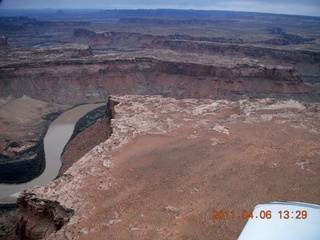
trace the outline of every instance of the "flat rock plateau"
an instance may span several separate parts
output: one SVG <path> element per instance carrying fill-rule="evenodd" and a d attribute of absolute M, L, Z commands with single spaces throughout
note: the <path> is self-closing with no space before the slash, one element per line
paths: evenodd
<path fill-rule="evenodd" d="M 235 102 L 223 100 L 203 100 L 187 99 L 179 100 L 154 96 L 130 96 L 114 97 L 119 103 L 115 108 L 116 115 L 111 124 L 114 131 L 109 139 L 95 147 L 74 164 L 58 179 L 43 187 L 35 188 L 27 192 L 24 201 L 31 202 L 33 197 L 59 203 L 69 209 L 73 209 L 74 214 L 66 226 L 58 232 L 51 235 L 48 239 L 72 238 L 81 239 L 111 239 L 115 238 L 130 239 L 179 239 L 183 238 L 206 239 L 216 236 L 220 239 L 236 239 L 246 221 L 242 219 L 212 219 L 213 210 L 229 209 L 235 211 L 239 217 L 244 209 L 249 211 L 257 204 L 272 201 L 299 201 L 317 203 L 319 199 L 319 189 L 317 185 L 320 179 L 319 104 L 302 104 L 294 100 L 280 101 L 265 99 L 252 101 L 246 100 Z"/>
<path fill-rule="evenodd" d="M 17 200 L 19 212 L 12 206 L 0 214 L 0 239 L 237 239 L 246 222 L 245 214 L 258 204 L 274 201 L 295 201 L 320 204 L 320 103 L 320 18 L 314 17 L 214 11 L 135 10 L 78 11 L 74 10 L 56 11 L 49 10 L 25 12 L 23 17 L 15 17 L 17 13 L 0 10 L 0 182 L 5 183 L 27 182 L 42 173 L 45 166 L 43 139 L 51 121 L 61 113 L 79 104 L 106 102 L 105 116 L 72 138 L 61 157 L 63 165 L 55 180 L 43 186 L 35 186 L 21 193 Z M 215 210 L 234 211 L 234 218 L 213 219 Z"/>

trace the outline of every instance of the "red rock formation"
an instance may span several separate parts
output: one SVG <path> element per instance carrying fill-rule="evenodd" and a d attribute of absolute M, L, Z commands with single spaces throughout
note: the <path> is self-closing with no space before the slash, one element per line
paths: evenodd
<path fill-rule="evenodd" d="M 209 63 L 203 63 L 181 60 L 182 55 L 174 55 L 177 59 L 171 60 L 160 57 L 151 57 L 146 54 L 135 53 L 121 58 L 113 59 L 108 57 L 104 58 L 67 59 L 61 60 L 55 59 L 51 61 L 14 64 L 10 63 L 0 67 L 0 97 L 6 97 L 11 94 L 17 97 L 26 95 L 49 102 L 64 103 L 75 103 L 92 101 L 105 100 L 108 94 L 159 94 L 179 98 L 199 97 L 218 99 L 224 98 L 231 99 L 247 97 L 275 96 L 283 94 L 300 94 L 310 92 L 310 88 L 302 83 L 299 73 L 295 69 L 278 66 L 267 66 L 257 63 L 245 61 L 231 64 L 227 59 Z"/>
<path fill-rule="evenodd" d="M 65 148 L 61 156 L 62 166 L 59 172 L 59 175 L 63 174 L 69 167 L 79 159 L 86 153 L 92 149 L 92 148 L 108 139 L 112 135 L 111 120 L 115 115 L 114 107 L 117 103 L 117 102 L 109 98 L 107 104 L 105 108 L 105 117 L 101 119 L 91 126 L 87 128 L 79 133 L 75 134 L 78 123 L 82 120 L 79 120 L 75 127 L 74 135 L 68 143 Z M 87 140 L 90 139 L 90 141 Z"/>
<path fill-rule="evenodd" d="M 36 198 L 32 193 L 23 192 L 18 198 L 19 210 L 19 220 L 17 224 L 16 233 L 20 238 L 32 240 L 35 239 L 42 239 L 50 235 L 54 231 L 59 230 L 62 226 L 68 222 L 73 213 L 73 210 L 63 207 L 57 201 L 53 201 Z M 115 112 L 114 107 L 119 102 L 109 99 L 105 111 L 105 118 L 79 134 L 71 141 L 66 149 L 62 158 L 63 164 L 60 172 L 60 176 L 63 175 L 66 170 L 84 154 L 100 143 L 105 141 L 112 133 L 111 120 L 114 116 Z M 83 139 L 87 139 L 90 138 L 90 142 L 80 140 Z M 63 176 L 69 178 L 66 174 Z M 77 151 L 74 155 L 73 151 Z"/>
<path fill-rule="evenodd" d="M 70 218 L 73 214 L 73 210 L 65 208 L 59 204 L 59 202 L 42 199 L 35 198 L 33 194 L 23 192 L 20 196 L 18 200 L 19 210 L 19 220 L 17 224 L 16 233 L 20 239 L 26 239 L 30 240 L 43 239 L 48 236 L 54 231 L 59 230 L 62 226 L 68 222 Z"/>
<path fill-rule="evenodd" d="M 114 132 L 109 139 L 95 147 L 67 170 L 61 177 L 42 187 L 28 190 L 27 203 L 22 209 L 31 209 L 33 213 L 25 211 L 20 227 L 33 221 L 41 226 L 43 220 L 34 216 L 42 216 L 42 210 L 47 203 L 58 202 L 70 209 L 74 209 L 74 215 L 60 230 L 51 234 L 47 239 L 70 239 L 79 237 L 81 239 L 112 239 L 115 235 L 121 239 L 155 239 L 172 237 L 208 239 L 215 234 L 222 239 L 236 239 L 245 223 L 241 218 L 223 222 L 212 219 L 212 210 L 232 207 L 240 215 L 244 208 L 249 210 L 258 203 L 267 202 L 273 197 L 284 201 L 288 200 L 319 203 L 319 190 L 314 187 L 319 181 L 320 164 L 318 160 L 320 152 L 319 133 L 319 104 L 305 104 L 294 100 L 282 101 L 271 99 L 232 101 L 203 99 L 182 99 L 162 98 L 158 96 L 120 96 L 113 99 L 121 103 L 115 107 L 116 115 L 111 124 Z M 43 235 L 48 224 L 39 233 Z M 297 186 L 300 190 L 292 187 L 288 190 L 288 186 Z M 26 202 L 23 194 L 21 202 Z M 282 194 L 287 190 L 287 196 Z M 44 204 L 39 204 L 45 198 Z"/>
<path fill-rule="evenodd" d="M 93 44 L 97 44 L 97 38 L 99 38 L 99 43 L 107 44 L 110 47 L 120 47 L 122 46 L 140 48 L 146 48 L 167 49 L 185 52 L 192 52 L 212 54 L 228 54 L 236 56 L 245 56 L 257 58 L 264 57 L 281 60 L 288 62 L 292 61 L 296 62 L 319 63 L 320 61 L 320 54 L 318 51 L 294 50 L 276 49 L 276 48 L 257 45 L 249 45 L 244 43 L 241 39 L 205 37 L 198 37 L 176 34 L 175 35 L 159 36 L 148 34 L 125 32 L 111 32 L 97 33 L 84 29 L 76 29 L 73 36 L 74 40 L 82 43 Z M 269 40 L 265 42 L 265 44 L 278 43 L 281 45 L 285 45 L 284 41 L 280 42 L 280 40 Z M 261 44 L 263 42 L 257 42 L 257 44 Z"/>

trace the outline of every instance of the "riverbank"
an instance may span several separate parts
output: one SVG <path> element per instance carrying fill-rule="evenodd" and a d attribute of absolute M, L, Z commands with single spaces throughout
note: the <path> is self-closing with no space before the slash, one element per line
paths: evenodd
<path fill-rule="evenodd" d="M 106 108 L 106 104 L 93 110 L 89 112 L 79 119 L 75 125 L 73 132 L 68 142 L 65 146 L 61 155 L 62 166 L 59 172 L 59 176 L 68 168 L 78 159 L 91 149 L 93 144 L 97 143 L 97 144 L 106 139 L 110 136 L 111 132 L 112 131 L 108 131 L 108 126 L 104 122 Z M 84 141 L 79 140 L 84 138 Z M 90 139 L 90 141 L 86 140 Z M 99 140 L 97 139 L 102 138 Z"/>
<path fill-rule="evenodd" d="M 41 175 L 45 168 L 44 145 L 43 141 L 46 133 L 51 122 L 65 110 L 71 107 L 70 105 L 64 105 L 49 103 L 34 99 L 24 95 L 20 98 L 9 97 L 5 99 L 0 99 L 0 183 L 15 184 L 28 182 Z"/>
<path fill-rule="evenodd" d="M 70 134 L 66 136 L 65 143 L 62 143 L 61 149 L 54 158 L 58 159 L 50 159 L 50 153 L 47 157 L 50 162 L 49 167 L 51 169 L 53 168 L 53 174 L 50 181 L 58 174 L 59 169 L 61 165 L 60 160 L 60 155 L 68 140 L 72 133 L 73 133 L 74 138 L 77 137 L 78 132 L 82 133 L 93 124 L 100 118 L 106 116 L 106 104 L 102 103 L 104 105 L 86 113 L 88 110 L 100 105 L 91 104 L 85 105 L 78 105 L 77 107 L 73 108 L 61 115 L 59 112 L 51 113 L 45 116 L 44 118 L 53 123 L 49 126 L 54 128 L 57 122 L 53 120 L 58 120 L 59 124 L 63 124 L 71 125 L 67 128 L 69 128 Z M 0 239 L 5 238 L 8 236 L 13 236 L 15 231 L 16 226 L 18 219 L 18 204 L 16 203 L 17 197 L 11 197 L 2 198 L 0 204 Z M 96 126 L 109 126 L 109 130 L 110 128 L 110 121 L 105 120 L 110 118 L 105 118 L 101 120 L 103 124 L 99 124 Z M 29 188 L 27 183 L 23 185 L 8 185 L 8 187 L 17 188 L 15 187 L 21 186 L 21 190 Z M 63 128 L 63 133 L 57 133 L 59 137 L 56 141 L 63 142 L 61 138 L 66 132 L 66 128 Z M 36 185 L 47 183 L 45 180 L 39 180 L 38 178 L 31 182 L 38 181 Z M 59 162 L 58 167 L 53 167 L 52 164 L 52 160 L 58 160 Z M 50 129 L 46 131 L 47 135 L 52 134 Z M 69 112 L 73 112 L 71 116 L 65 115 Z M 86 114 L 82 117 L 80 117 L 84 114 L 80 111 L 85 111 Z M 73 129 L 72 121 L 73 121 L 76 126 Z M 111 134 L 111 130 L 105 131 Z M 55 147 L 57 144 L 51 143 Z M 84 110 L 77 111 L 79 108 Z M 104 129 L 100 129 L 99 132 L 103 130 Z M 98 136 L 97 132 L 94 134 Z M 73 120 L 72 117 L 76 117 Z M 56 206 L 54 203 L 52 206 Z M 43 137 L 42 142 L 43 144 Z"/>
<path fill-rule="evenodd" d="M 106 104 L 104 103 L 98 105 L 91 104 L 83 105 L 70 109 L 57 117 L 57 114 L 53 114 L 51 113 L 45 117 L 34 118 L 32 123 L 36 125 L 39 132 L 32 132 L 33 136 L 35 137 L 34 144 L 40 144 L 37 142 L 43 142 L 46 161 L 46 167 L 44 171 L 41 175 L 26 183 L 14 184 L 0 184 L 0 199 L 5 198 L 4 202 L 6 203 L 9 201 L 7 196 L 17 193 L 36 185 L 41 186 L 51 181 L 57 177 L 61 164 L 60 158 L 63 150 L 71 135 L 72 135 L 74 126 L 79 119 L 89 111 L 95 108 Z M 32 175 L 35 172 L 27 171 L 25 167 L 23 170 Z M 49 129 L 45 129 L 54 118 L 56 118 L 50 125 Z M 23 122 L 24 126 L 28 125 L 28 123 Z M 47 133 L 43 139 L 42 133 L 43 135 Z M 10 202 L 15 201 L 10 198 Z M 11 171 L 12 175 L 15 176 L 15 174 Z M 37 100 L 29 100 L 33 102 Z M 17 130 L 19 126 L 15 126 Z M 42 159 L 44 162 L 44 155 Z M 68 109 L 67 106 L 64 110 Z M 22 160 L 21 163 L 25 163 Z M 29 99 L 25 97 L 25 99 Z"/>
<path fill-rule="evenodd" d="M 110 137 L 112 133 L 111 120 L 114 116 L 114 107 L 117 103 L 109 98 L 106 106 L 102 106 L 90 112 L 81 118 L 77 123 L 74 129 L 74 131 L 69 141 L 66 145 L 62 154 L 61 157 L 62 166 L 59 172 L 59 176 L 65 172 L 71 165 L 77 161 L 94 147 L 101 143 L 105 141 Z"/>
<path fill-rule="evenodd" d="M 105 104 L 89 112 L 79 119 L 73 130 L 73 138 L 67 143 L 65 142 L 64 156 L 67 160 L 62 160 L 62 168 L 60 169 L 60 173 L 64 171 L 80 158 L 74 158 L 70 160 L 70 156 L 69 152 L 79 152 L 75 148 L 79 147 L 83 151 L 90 151 L 93 145 L 97 145 L 109 138 L 112 132 L 111 121 L 114 115 L 114 106 L 117 102 L 110 100 Z M 30 224 L 30 219 L 23 216 L 33 214 L 34 210 L 40 208 L 41 213 L 37 212 L 35 219 L 41 221 L 30 233 L 27 237 L 38 236 L 43 236 L 52 231 L 57 231 L 67 222 L 68 222 L 73 213 L 72 209 L 67 209 L 58 204 L 60 202 L 34 199 L 32 193 L 31 195 L 24 193 L 20 195 L 18 199 L 19 207 L 19 214 L 21 217 L 17 225 L 17 233 L 24 238 L 27 236 L 23 226 Z M 54 226 L 50 225 L 53 221 L 56 222 Z M 99 120 L 102 115 L 104 117 Z M 32 207 L 28 207 L 31 203 Z"/>

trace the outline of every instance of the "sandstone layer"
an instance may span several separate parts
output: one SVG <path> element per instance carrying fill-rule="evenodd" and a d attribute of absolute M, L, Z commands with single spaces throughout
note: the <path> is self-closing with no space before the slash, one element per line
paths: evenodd
<path fill-rule="evenodd" d="M 108 239 L 112 238 L 131 239 L 181 239 L 186 238 L 207 239 L 213 236 L 217 239 L 236 239 L 247 220 L 241 218 L 242 211 L 250 211 L 255 205 L 271 201 L 298 201 L 319 204 L 320 194 L 318 186 L 320 169 L 319 114 L 320 107 L 318 103 L 306 104 L 291 100 L 282 101 L 270 99 L 236 101 L 201 99 L 187 99 L 179 100 L 154 96 L 120 96 L 112 98 L 120 103 L 115 108 L 115 118 L 110 122 L 114 132 L 109 139 L 95 147 L 67 170 L 60 178 L 45 186 L 32 189 L 21 195 L 21 199 L 31 194 L 35 199 L 44 199 L 57 202 L 66 209 L 72 209 L 74 213 L 69 222 L 56 232 L 52 232 L 48 239 Z M 236 212 L 236 219 L 212 219 L 212 210 L 227 210 Z M 27 221 L 30 216 L 21 212 L 21 217 Z M 31 229 L 28 222 L 25 229 Z"/>
<path fill-rule="evenodd" d="M 277 40 L 270 40 L 247 43 L 239 39 L 233 39 L 201 37 L 197 37 L 179 34 L 164 36 L 137 33 L 123 32 L 96 32 L 85 29 L 75 29 L 73 36 L 76 42 L 89 43 L 95 45 L 100 45 L 105 44 L 113 47 L 140 48 L 148 48 L 167 49 L 185 52 L 193 52 L 207 54 L 219 54 L 239 56 L 244 56 L 256 58 L 261 58 L 266 57 L 277 60 L 278 59 L 289 62 L 296 62 L 319 63 L 320 59 L 319 51 L 315 50 L 299 49 L 280 49 L 273 47 L 276 45 L 289 45 L 290 38 L 287 40 L 278 40 L 279 44 L 277 44 Z M 305 40 L 303 37 L 298 36 L 292 37 L 291 42 L 295 42 L 295 44 L 301 44 L 315 39 L 309 39 Z M 271 31 L 276 31 L 286 36 L 288 35 L 280 29 L 270 30 Z M 265 43 L 265 45 L 260 45 L 261 43 Z"/>
<path fill-rule="evenodd" d="M 15 17 L 0 17 L 0 98 L 4 100 L 10 98 L 19 99 L 24 96 L 47 103 L 62 105 L 72 105 L 106 100 L 110 94 L 158 94 L 179 99 L 184 98 L 203 98 L 237 100 L 241 99 L 271 97 L 276 98 L 291 98 L 304 101 L 319 101 L 320 97 L 319 77 L 320 73 L 319 44 L 320 34 L 318 30 L 320 22 L 318 18 L 244 13 L 158 10 L 154 11 L 119 11 L 115 10 L 96 13 L 80 13 L 66 14 L 62 12 L 47 14 L 33 12 L 31 16 Z M 13 136 L 8 138 L 4 130 L 1 145 L 1 156 L 8 156 L 6 150 L 13 152 L 23 145 L 30 145 L 27 138 L 17 141 L 22 128 L 26 128 L 27 124 L 10 132 Z M 39 125 L 39 129 L 28 133 L 37 135 L 39 140 L 33 146 L 40 154 L 37 161 L 42 158 L 42 164 L 38 165 L 38 169 L 43 169 L 41 137 L 45 132 L 47 122 L 39 119 L 33 121 Z M 13 110 L 16 119 L 24 119 L 23 113 Z M 20 173 L 11 170 L 10 175 L 20 175 Z M 23 152 L 16 159 L 24 160 Z M 8 162 L 6 158 L 2 157 L 2 162 Z M 0 124 L 6 126 L 6 119 Z M 86 151 L 84 147 L 80 156 Z"/>
<path fill-rule="evenodd" d="M 67 209 L 58 204 L 60 203 L 44 199 L 38 199 L 33 196 L 33 194 L 30 194 L 18 199 L 19 211 L 21 216 L 17 223 L 16 232 L 22 239 L 43 239 L 47 237 L 50 233 L 54 231 L 58 231 L 64 224 L 68 222 L 73 213 L 72 209 Z"/>
<path fill-rule="evenodd" d="M 76 125 L 73 133 L 61 156 L 62 166 L 59 172 L 59 176 L 60 176 L 85 154 L 97 145 L 106 140 L 110 137 L 112 133 L 112 129 L 110 124 L 111 120 L 114 116 L 114 106 L 118 103 L 109 99 L 106 106 L 101 107 L 90 112 L 83 117 L 78 121 Z M 101 111 L 102 110 L 103 114 L 101 117 Z"/>
<path fill-rule="evenodd" d="M 320 18 L 268 14 L 210 11 L 140 10 L 111 10 L 95 12 L 35 12 L 24 17 L 0 17 L 0 111 L 1 164 L 16 163 L 26 168 L 34 157 L 41 161 L 31 164 L 39 174 L 43 166 L 41 140 L 51 119 L 58 113 L 78 104 L 107 101 L 109 95 L 120 95 L 113 100 L 121 102 L 115 108 L 117 113 L 113 121 L 109 116 L 74 137 L 67 147 L 63 159 L 64 163 L 60 178 L 45 186 L 30 189 L 20 197 L 20 215 L 17 231 L 21 237 L 57 239 L 114 239 L 208 239 L 214 237 L 221 239 L 236 239 L 245 222 L 240 214 L 263 202 L 287 200 L 319 203 L 319 154 L 320 44 Z M 212 219 L 212 210 L 234 210 L 239 219 Z M 13 176 L 12 168 L 8 165 L 5 172 Z M 1 226 L 1 232 L 13 232 Z"/>
<path fill-rule="evenodd" d="M 58 53 L 51 49 L 38 49 L 36 56 L 27 61 L 23 59 L 17 62 L 15 57 L 11 56 L 28 54 L 28 49 L 22 54 L 20 49 L 16 54 L 14 48 L 9 51 L 3 50 L 4 59 L 0 64 L 0 96 L 7 97 L 9 93 L 16 97 L 20 97 L 24 94 L 43 101 L 63 104 L 68 103 L 70 104 L 105 100 L 109 94 L 159 94 L 172 97 L 183 98 L 241 99 L 251 97 L 289 97 L 314 101 L 320 97 L 314 92 L 312 87 L 304 84 L 298 71 L 291 67 L 265 65 L 256 60 L 248 58 L 234 58 L 208 55 L 188 54 L 165 50 L 147 50 L 130 53 L 97 55 L 91 56 L 90 47 L 74 46 L 70 49 L 61 48 Z M 82 56 L 82 49 L 88 55 Z"/>
<path fill-rule="evenodd" d="M 319 97 L 312 87 L 303 83 L 299 72 L 291 67 L 263 65 L 257 60 L 246 58 L 236 58 L 190 53 L 181 53 L 169 50 L 145 50 L 132 53 L 125 53 L 94 55 L 90 46 L 84 45 L 67 45 L 36 48 L 4 48 L 0 50 L 3 57 L 0 63 L 0 96 L 4 99 L 12 97 L 18 99 L 25 96 L 48 103 L 73 105 L 78 103 L 102 101 L 106 99 L 109 94 L 160 94 L 167 97 L 184 98 L 196 98 L 229 99 L 233 100 L 258 97 L 294 98 L 310 101 L 316 101 Z M 33 120 L 32 124 L 40 124 L 38 129 L 25 134 L 37 135 L 37 139 L 30 145 L 30 139 L 25 137 L 17 141 L 19 134 L 15 134 L 10 137 L 2 135 L 2 182 L 24 182 L 30 180 L 41 173 L 45 166 L 42 139 L 46 131 L 48 121 L 40 121 L 41 115 Z M 16 119 L 25 119 L 24 112 L 15 110 L 13 105 L 13 112 Z M 13 121 L 14 131 L 27 127 L 27 123 L 23 120 L 24 126 L 18 127 L 19 123 Z M 21 145 L 28 145 L 28 156 L 26 156 L 24 149 L 17 151 Z M 82 149 L 80 156 L 92 147 L 93 143 Z M 24 172 L 26 168 L 37 169 L 37 171 Z M 29 108 L 34 109 L 31 102 Z M 32 56 L 26 59 L 27 54 Z"/>

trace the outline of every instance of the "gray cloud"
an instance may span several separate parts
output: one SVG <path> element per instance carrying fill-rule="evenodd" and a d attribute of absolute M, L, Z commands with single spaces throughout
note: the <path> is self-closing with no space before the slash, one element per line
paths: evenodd
<path fill-rule="evenodd" d="M 108 9 L 112 9 L 116 8 L 121 9 L 128 8 L 132 9 L 143 8 L 151 9 L 158 8 L 198 9 L 219 10 L 252 11 L 263 12 L 281 13 L 305 15 L 315 15 L 320 16 L 320 0 L 160 0 L 156 1 L 148 0 L 101 0 L 57 0 L 53 1 L 41 0 L 0 0 L 0 3 L 3 2 L 1 7 L 4 8 L 85 8 Z"/>

